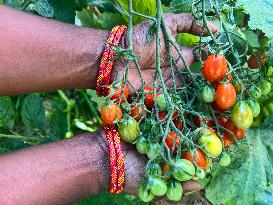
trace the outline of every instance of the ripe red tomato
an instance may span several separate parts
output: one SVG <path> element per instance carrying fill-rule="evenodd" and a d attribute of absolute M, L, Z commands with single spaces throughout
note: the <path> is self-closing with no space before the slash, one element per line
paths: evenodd
<path fill-rule="evenodd" d="M 211 103 L 211 106 L 215 111 L 220 112 L 225 112 L 225 110 L 218 107 L 215 101 Z"/>
<path fill-rule="evenodd" d="M 176 133 L 172 131 L 173 132 L 170 132 L 167 136 L 165 140 L 165 142 L 171 151 L 173 148 L 173 146 L 175 146 L 174 148 L 174 153 L 176 153 L 177 149 L 178 145 L 179 147 L 180 141 L 180 137 L 176 135 Z M 175 142 L 175 145 L 174 144 Z"/>
<path fill-rule="evenodd" d="M 236 127 L 230 119 L 225 125 L 225 128 L 231 131 L 237 139 L 238 140 L 242 140 L 240 139 L 244 138 L 245 134 L 245 130 L 240 128 Z M 234 139 L 232 135 L 233 134 L 231 134 L 227 131 L 226 131 L 222 134 L 225 135 L 234 141 Z"/>
<path fill-rule="evenodd" d="M 208 121 L 205 117 L 202 117 L 202 122 L 208 126 L 208 127 L 212 127 L 214 124 L 213 120 L 209 119 Z M 194 119 L 194 123 L 196 126 L 200 126 L 200 118 L 197 116 L 196 115 Z"/>
<path fill-rule="evenodd" d="M 141 105 L 137 106 L 136 105 L 132 105 L 131 112 L 131 117 L 132 117 L 137 121 L 139 121 L 145 113 L 145 105 Z"/>
<path fill-rule="evenodd" d="M 225 124 L 226 124 L 228 120 L 222 115 L 221 114 L 217 114 L 216 116 L 218 120 L 218 123 L 223 126 L 225 126 Z"/>
<path fill-rule="evenodd" d="M 187 151 L 185 155 L 184 154 L 184 159 L 186 159 L 190 161 L 194 164 L 194 162 L 201 168 L 205 171 L 208 167 L 208 164 L 207 159 L 203 152 L 201 150 L 197 149 L 192 152 L 191 151 Z"/>
<path fill-rule="evenodd" d="M 235 104 L 236 100 L 236 92 L 234 86 L 230 83 L 222 83 L 218 85 L 216 90 L 215 101 L 216 104 L 220 109 L 225 110 L 230 108 Z"/>
<path fill-rule="evenodd" d="M 146 107 L 150 109 L 153 108 L 154 104 L 153 89 L 153 88 L 149 86 L 145 86 L 144 89 L 145 105 L 148 106 Z"/>
<path fill-rule="evenodd" d="M 260 67 L 264 65 L 266 60 L 266 56 L 265 52 L 257 51 L 251 55 L 248 60 L 248 64 L 249 68 L 255 69 Z"/>
<path fill-rule="evenodd" d="M 229 148 L 232 144 L 234 141 L 233 137 L 231 138 L 229 137 L 231 136 L 229 136 L 224 133 L 223 134 L 224 147 L 225 147 Z"/>
<path fill-rule="evenodd" d="M 177 117 L 173 119 L 173 122 L 176 128 L 182 131 L 183 129 L 183 124 L 182 120 L 178 117 Z"/>
<path fill-rule="evenodd" d="M 217 55 L 213 54 L 209 56 L 204 62 L 202 71 L 204 76 L 206 80 L 213 83 L 213 82 L 217 82 L 222 80 L 225 78 L 227 71 L 227 63 L 226 59 L 224 55 L 220 55 L 216 56 Z"/>
<path fill-rule="evenodd" d="M 117 104 L 112 104 L 108 105 L 103 105 L 101 109 L 101 115 L 103 123 L 109 125 L 113 125 L 115 120 L 120 120 L 122 117 L 122 111 Z"/>
<path fill-rule="evenodd" d="M 168 112 L 166 111 L 159 111 L 158 114 L 160 120 L 163 120 L 166 116 Z"/>
<path fill-rule="evenodd" d="M 111 88 L 108 89 L 107 92 L 108 95 L 112 94 L 111 99 L 112 100 L 116 100 L 117 98 L 117 100 L 122 97 L 121 102 L 121 103 L 125 101 L 125 99 L 127 99 L 129 94 L 128 87 L 126 86 L 124 86 L 123 82 L 119 87 L 118 84 L 116 88 L 116 85 L 112 85 Z M 124 88 L 124 96 L 122 96 L 123 90 Z"/>

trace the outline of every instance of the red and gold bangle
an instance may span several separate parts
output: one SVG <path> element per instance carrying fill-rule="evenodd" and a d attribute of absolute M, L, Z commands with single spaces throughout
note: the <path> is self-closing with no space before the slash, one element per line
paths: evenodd
<path fill-rule="evenodd" d="M 124 170 L 124 159 L 122 149 L 120 142 L 120 138 L 116 126 L 103 125 L 103 129 L 104 128 L 108 146 L 110 163 L 110 181 L 109 192 L 117 194 L 123 190 L 124 186 L 125 179 Z M 97 85 L 96 89 L 97 95 L 101 96 L 102 95 L 106 95 L 107 87 L 110 83 L 110 79 L 114 61 L 110 60 L 115 56 L 114 46 L 118 46 L 120 43 L 123 34 L 127 27 L 123 25 L 121 26 L 117 26 L 113 28 L 107 40 L 100 63 L 97 80 Z"/>

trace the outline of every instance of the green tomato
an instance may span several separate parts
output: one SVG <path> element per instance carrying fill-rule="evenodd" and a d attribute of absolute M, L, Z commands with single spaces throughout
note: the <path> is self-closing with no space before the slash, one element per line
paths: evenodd
<path fill-rule="evenodd" d="M 231 119 L 235 126 L 239 128 L 246 129 L 250 127 L 253 121 L 253 114 L 247 102 L 246 101 L 242 101 L 237 103 L 235 103 L 237 104 L 233 107 L 231 115 Z"/>
<path fill-rule="evenodd" d="M 215 90 L 210 86 L 205 86 L 202 91 L 201 95 L 201 99 L 205 102 L 210 103 L 214 101 L 215 95 Z"/>
<path fill-rule="evenodd" d="M 148 202 L 153 200 L 154 196 L 147 187 L 148 186 L 141 185 L 138 190 L 138 194 L 140 199 L 145 202 Z"/>
<path fill-rule="evenodd" d="M 135 141 L 140 135 L 139 126 L 137 121 L 133 118 L 129 118 L 125 121 L 123 121 L 118 124 L 118 129 L 120 136 L 123 141 L 131 143 Z"/>
<path fill-rule="evenodd" d="M 260 106 L 258 102 L 251 100 L 250 101 L 249 99 L 248 104 L 252 112 L 253 116 L 253 117 L 257 117 L 259 115 L 260 111 Z"/>
<path fill-rule="evenodd" d="M 270 116 L 271 115 L 273 114 L 273 103 L 272 102 L 267 104 L 266 103 L 265 107 L 268 111 Z"/>
<path fill-rule="evenodd" d="M 157 163 L 151 163 L 149 167 L 146 166 L 146 168 L 145 172 L 147 176 L 162 176 L 162 171 L 161 166 Z"/>
<path fill-rule="evenodd" d="M 219 162 L 219 165 L 224 167 L 229 166 L 231 162 L 231 158 L 229 154 L 225 153 L 224 153 Z"/>
<path fill-rule="evenodd" d="M 249 89 L 249 94 L 252 98 L 256 99 L 260 98 L 262 94 L 260 88 L 259 88 L 255 86 L 251 86 Z"/>
<path fill-rule="evenodd" d="M 209 130 L 204 130 L 202 134 L 200 139 L 199 140 L 199 144 L 202 146 L 204 150 L 210 157 L 214 158 L 219 157 L 222 151 L 222 143 L 221 141 L 213 131 Z"/>
<path fill-rule="evenodd" d="M 153 159 L 159 156 L 161 152 L 161 148 L 160 144 L 156 143 L 152 144 L 147 145 L 147 155 L 149 159 Z"/>
<path fill-rule="evenodd" d="M 192 179 L 195 173 L 195 168 L 193 164 L 188 160 L 184 159 L 177 159 L 174 164 L 174 168 L 172 172 L 172 176 L 179 181 L 186 181 Z"/>
<path fill-rule="evenodd" d="M 148 180 L 148 184 L 150 188 L 151 193 L 157 196 L 163 196 L 167 191 L 167 186 L 164 180 L 159 177 L 153 176 L 149 176 Z"/>
<path fill-rule="evenodd" d="M 196 170 L 196 174 L 199 179 L 204 179 L 205 177 L 205 173 L 203 169 L 199 167 L 197 167 Z"/>
<path fill-rule="evenodd" d="M 256 117 L 253 119 L 253 123 L 252 123 L 251 127 L 258 127 L 261 123 L 263 119 L 263 117 L 260 113 L 260 115 Z"/>
<path fill-rule="evenodd" d="M 181 200 L 183 192 L 182 186 L 181 183 L 175 180 L 169 180 L 167 184 L 167 190 L 166 195 L 169 200 L 173 201 L 177 201 Z"/>
<path fill-rule="evenodd" d="M 269 81 L 265 80 L 263 80 L 259 86 L 259 87 L 261 91 L 262 95 L 266 95 L 270 93 L 271 89 L 271 83 Z"/>
<path fill-rule="evenodd" d="M 146 141 L 145 138 L 141 138 L 137 140 L 136 147 L 137 151 L 141 154 L 146 154 L 146 149 L 147 149 L 146 145 Z"/>
<path fill-rule="evenodd" d="M 273 66 L 269 66 L 266 71 L 266 75 L 267 77 L 271 77 L 273 74 Z"/>
<path fill-rule="evenodd" d="M 157 99 L 157 104 L 160 110 L 163 110 L 167 108 L 167 102 L 166 102 L 164 94 L 160 94 L 158 95 L 156 101 Z"/>

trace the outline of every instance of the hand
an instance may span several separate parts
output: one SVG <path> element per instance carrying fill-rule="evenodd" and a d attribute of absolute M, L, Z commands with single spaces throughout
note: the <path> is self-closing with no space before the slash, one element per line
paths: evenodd
<path fill-rule="evenodd" d="M 146 84 L 150 84 L 154 81 L 154 77 L 156 64 L 155 37 L 153 39 L 150 43 L 146 43 L 146 39 L 149 29 L 149 22 L 146 21 L 134 27 L 133 32 L 133 41 L 134 53 L 138 56 L 140 56 L 140 60 L 138 60 L 139 65 L 141 69 L 144 80 Z M 174 42 L 177 34 L 183 32 L 200 35 L 202 31 L 202 27 L 196 24 L 191 14 L 165 14 L 164 17 L 169 32 Z M 167 57 L 167 52 L 165 47 L 163 33 L 161 32 L 160 36 L 161 47 L 160 51 L 161 61 L 162 62 L 161 67 L 164 79 L 165 80 L 170 79 L 171 75 L 169 67 L 168 68 L 169 63 Z M 128 79 L 137 91 L 141 87 L 141 83 L 138 72 L 136 68 L 132 62 L 128 75 Z M 193 47 L 180 47 L 181 50 L 188 65 L 190 65 L 194 62 L 195 58 L 193 52 Z M 117 76 L 122 77 L 125 65 L 124 60 L 121 60 L 117 63 L 115 71 L 112 76 Z M 183 64 L 174 48 L 172 46 L 172 55 L 178 64 L 179 68 L 183 69 L 185 64 Z M 209 26 L 213 33 L 217 32 L 217 27 L 209 22 Z M 204 29 L 204 36 L 209 33 Z M 130 90 L 131 94 L 134 91 Z"/>

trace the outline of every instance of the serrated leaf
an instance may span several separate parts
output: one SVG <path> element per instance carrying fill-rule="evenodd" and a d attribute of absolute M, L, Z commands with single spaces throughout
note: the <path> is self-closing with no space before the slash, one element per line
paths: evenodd
<path fill-rule="evenodd" d="M 243 6 L 244 10 L 244 12 L 250 15 L 250 18 L 248 24 L 250 28 L 254 30 L 258 29 L 263 31 L 267 37 L 272 38 L 273 38 L 273 18 L 272 14 L 273 6 L 273 1 L 271 0 L 238 0 L 237 2 L 237 6 Z"/>
<path fill-rule="evenodd" d="M 185 33 L 179 33 L 176 38 L 177 43 L 181 46 L 185 46 L 190 47 L 196 45 L 199 41 L 199 37 L 191 34 Z"/>
<path fill-rule="evenodd" d="M 54 11 L 53 7 L 51 6 L 47 0 L 38 0 L 38 1 L 30 6 L 29 9 L 32 10 L 36 11 L 38 14 L 44 17 L 48 17 L 49 18 L 53 17 Z"/>
<path fill-rule="evenodd" d="M 191 13 L 192 11 L 192 0 L 172 0 L 169 7 L 168 12 L 175 13 Z"/>
<path fill-rule="evenodd" d="M 54 10 L 54 15 L 53 17 L 58 20 L 65 22 L 74 24 L 75 20 L 76 11 L 76 6 L 77 6 L 74 0 L 48 0 L 49 4 L 50 3 Z"/>
<path fill-rule="evenodd" d="M 256 33 L 250 30 L 243 30 L 245 31 L 241 31 L 245 34 L 245 40 L 247 41 L 248 45 L 254 48 L 259 47 L 260 47 L 259 41 L 258 37 Z"/>
<path fill-rule="evenodd" d="M 22 120 L 26 127 L 30 130 L 37 129 L 42 130 L 45 126 L 45 110 L 43 106 L 42 98 L 37 94 L 29 94 L 25 99 L 23 103 L 22 108 L 21 114 Z"/>
<path fill-rule="evenodd" d="M 14 123 L 15 113 L 13 105 L 10 97 L 0 97 L 0 127 L 5 127 L 3 128 L 11 129 Z"/>
<path fill-rule="evenodd" d="M 252 129 L 249 130 L 246 138 L 242 142 L 248 143 L 239 146 L 235 153 L 230 166 L 224 168 L 219 166 L 212 173 L 212 179 L 206 189 L 206 197 L 213 205 L 245 205 L 254 204 L 256 196 L 265 190 L 270 182 L 273 180 L 273 137 L 272 124 L 268 127 L 264 127 Z"/>
<path fill-rule="evenodd" d="M 96 103 L 97 103 L 97 104 L 99 108 L 99 110 L 106 101 L 106 97 L 100 97 L 97 95 L 95 90 L 87 90 L 87 94 L 90 96 L 90 100 Z"/>

